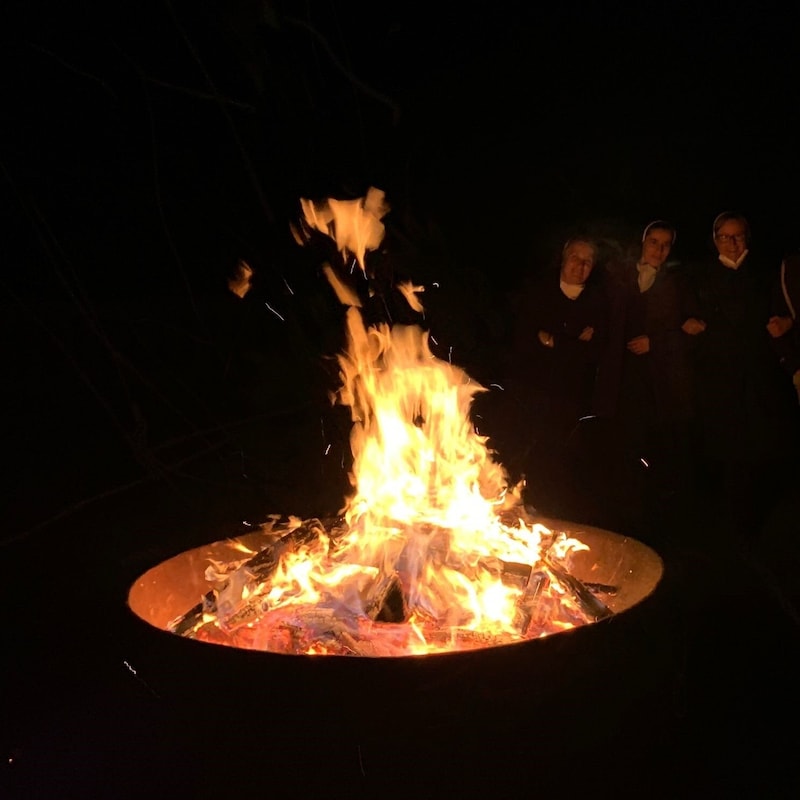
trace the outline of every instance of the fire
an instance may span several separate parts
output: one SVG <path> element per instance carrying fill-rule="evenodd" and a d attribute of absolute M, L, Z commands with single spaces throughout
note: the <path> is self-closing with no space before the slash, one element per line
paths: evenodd
<path fill-rule="evenodd" d="M 605 616 L 603 605 L 567 573 L 569 554 L 587 547 L 578 540 L 531 521 L 501 464 L 494 460 L 486 438 L 476 432 L 469 414 L 475 394 L 485 390 L 461 369 L 432 355 L 427 333 L 417 326 L 365 326 L 356 292 L 328 265 L 326 273 L 341 302 L 346 303 L 347 347 L 339 357 L 341 385 L 331 398 L 351 409 L 352 491 L 338 521 L 330 526 L 292 518 L 288 524 L 265 523 L 268 546 L 233 564 L 212 564 L 206 575 L 216 586 L 195 611 L 173 622 L 172 631 L 224 644 L 305 654 L 409 655 L 482 647 L 546 635 Z M 353 257 L 366 276 L 366 253 L 378 246 L 383 237 L 382 218 L 388 210 L 383 193 L 373 189 L 363 201 L 302 202 L 306 225 L 333 237 L 345 257 Z M 402 287 L 409 302 L 419 304 L 420 287 Z"/>
<path fill-rule="evenodd" d="M 475 432 L 469 417 L 472 397 L 483 389 L 458 368 L 436 359 L 428 348 L 427 335 L 417 327 L 365 329 L 356 308 L 347 313 L 349 349 L 341 359 L 343 385 L 338 399 L 352 408 L 353 495 L 345 511 L 350 554 L 356 562 L 380 565 L 380 569 L 394 572 L 400 559 L 406 580 L 405 593 L 410 606 L 434 617 L 474 628 L 503 629 L 505 620 L 512 620 L 518 592 L 478 566 L 481 559 L 495 558 L 530 564 L 539 561 L 540 530 L 521 527 L 512 531 L 500 522 L 498 511 L 507 505 L 507 485 L 502 467 L 491 459 L 486 440 Z"/>

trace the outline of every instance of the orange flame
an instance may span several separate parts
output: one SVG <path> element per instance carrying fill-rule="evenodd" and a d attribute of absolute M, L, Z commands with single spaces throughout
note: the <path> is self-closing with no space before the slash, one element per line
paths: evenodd
<path fill-rule="evenodd" d="M 469 416 L 473 398 L 485 389 L 459 368 L 436 358 L 428 347 L 428 334 L 417 326 L 365 326 L 356 294 L 329 265 L 324 270 L 340 301 L 347 306 L 347 347 L 339 357 L 341 386 L 332 398 L 351 409 L 352 492 L 342 513 L 347 527 L 334 543 L 325 536 L 283 556 L 268 586 L 250 587 L 245 579 L 232 580 L 218 598 L 217 607 L 237 609 L 232 615 L 252 623 L 251 615 L 289 614 L 280 636 L 294 636 L 298 626 L 291 609 L 313 608 L 315 620 L 331 625 L 331 613 L 343 612 L 350 622 L 339 625 L 339 640 L 350 641 L 356 635 L 351 626 L 373 625 L 365 610 L 365 597 L 377 580 L 399 580 L 408 613 L 401 632 L 373 631 L 370 647 L 381 650 L 380 636 L 398 637 L 404 653 L 424 653 L 459 648 L 458 637 L 465 633 L 521 639 L 519 603 L 526 583 L 503 580 L 505 570 L 522 564 L 530 575 L 541 566 L 543 538 L 553 547 L 552 531 L 521 519 L 505 524 L 519 500 L 502 466 L 492 458 L 487 439 L 476 432 Z M 354 256 L 364 271 L 367 252 L 378 247 L 385 231 L 381 220 L 388 209 L 382 192 L 371 190 L 364 201 L 301 202 L 307 224 L 333 237 L 345 257 Z M 586 545 L 562 535 L 557 543 L 562 555 Z M 252 634 L 268 650 L 272 645 L 277 626 Z M 422 307 L 418 297 L 423 288 L 409 284 L 401 289 L 411 303 Z M 256 611 L 250 605 L 240 614 L 246 591 L 261 593 Z M 323 641 L 311 641 L 303 652 L 322 654 L 330 651 Z M 557 580 L 547 581 L 556 593 L 562 592 Z M 572 624 L 554 619 L 552 629 Z"/>

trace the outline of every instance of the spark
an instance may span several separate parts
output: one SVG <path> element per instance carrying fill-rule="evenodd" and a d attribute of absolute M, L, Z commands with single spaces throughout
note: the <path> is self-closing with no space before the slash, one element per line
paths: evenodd
<path fill-rule="evenodd" d="M 330 451 L 331 447 L 331 446 L 330 442 L 326 447 L 324 452 L 324 456 L 325 454 L 327 456 Z"/>
<path fill-rule="evenodd" d="M 502 391 L 506 391 L 502 385 L 495 383 L 491 383 L 489 384 L 490 388 L 496 388 Z"/>
<path fill-rule="evenodd" d="M 284 284 L 291 295 L 294 295 L 294 292 L 289 284 L 284 277 L 283 280 Z"/>
<path fill-rule="evenodd" d="M 139 676 L 138 672 L 128 661 L 123 659 L 122 663 L 125 668 L 129 671 L 131 675 L 135 677 L 137 681 L 141 683 L 154 697 L 159 697 L 158 693 L 143 680 L 141 676 Z"/>
<path fill-rule="evenodd" d="M 276 316 L 282 321 L 285 321 L 284 317 L 268 303 L 266 302 L 265 301 L 265 306 Z"/>

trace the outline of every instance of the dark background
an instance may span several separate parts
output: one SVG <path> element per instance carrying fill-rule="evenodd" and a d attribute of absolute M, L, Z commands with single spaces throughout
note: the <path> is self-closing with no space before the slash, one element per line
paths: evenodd
<path fill-rule="evenodd" d="M 317 356 L 335 351 L 339 319 L 310 254 L 301 255 L 289 233 L 301 197 L 362 196 L 370 185 L 385 189 L 390 203 L 388 246 L 416 282 L 427 284 L 432 328 L 442 351 L 489 383 L 507 330 L 506 300 L 523 278 L 553 256 L 567 232 L 583 225 L 623 242 L 656 216 L 674 219 L 680 233 L 674 255 L 685 261 L 707 253 L 711 221 L 722 209 L 737 208 L 749 215 L 758 245 L 774 260 L 797 245 L 799 158 L 792 107 L 797 101 L 793 16 L 778 5 L 563 3 L 423 4 L 419 3 L 119 2 L 93 8 L 39 1 L 4 5 L 2 73 L 3 286 L 7 381 L 8 532 L 13 535 L 127 479 L 137 479 L 225 445 L 204 432 L 255 413 L 317 402 L 332 385 Z M 257 267 L 258 300 L 270 303 L 288 325 L 255 300 L 245 313 L 228 307 L 224 286 L 233 262 L 244 255 Z M 69 477 L 53 460 L 56 453 L 70 458 Z M 40 480 L 52 485 L 43 502 Z"/>
<path fill-rule="evenodd" d="M 117 626 L 129 582 L 158 561 L 276 512 L 308 516 L 337 510 L 346 489 L 348 419 L 328 403 L 341 334 L 341 311 L 319 273 L 321 250 L 300 249 L 289 234 L 302 197 L 357 197 L 376 185 L 388 196 L 386 258 L 421 284 L 438 351 L 489 385 L 507 341 L 510 300 L 519 284 L 553 257 L 570 231 L 583 226 L 624 244 L 654 218 L 667 216 L 679 227 L 674 256 L 688 262 L 709 252 L 711 221 L 722 210 L 738 208 L 749 217 L 758 247 L 774 261 L 799 245 L 796 18 L 783 4 L 524 2 L 483 4 L 124 0 L 95 7 L 35 0 L 4 3 L 0 23 L 0 183 L 2 187 L 3 531 L 7 633 L 15 657 L 4 662 L 4 788 L 20 796 L 123 796 L 127 770 L 150 792 L 160 777 L 140 769 L 160 740 L 139 751 L 132 743 L 159 727 L 166 773 L 189 758 L 178 744 L 193 734 L 141 677 L 130 678 L 131 643 Z M 661 603 L 652 665 L 676 685 L 670 731 L 677 732 L 658 765 L 682 797 L 726 788 L 787 786 L 797 735 L 778 712 L 796 705 L 797 612 L 786 596 L 797 574 L 796 502 L 778 508 L 755 561 L 714 527 L 713 510 L 681 523 L 680 546 L 672 545 Z M 240 303 L 225 289 L 231 268 L 243 256 L 257 268 L 253 291 Z M 621 753 L 637 734 L 605 742 L 602 723 L 591 733 Z M 664 645 L 675 661 L 658 661 Z"/>

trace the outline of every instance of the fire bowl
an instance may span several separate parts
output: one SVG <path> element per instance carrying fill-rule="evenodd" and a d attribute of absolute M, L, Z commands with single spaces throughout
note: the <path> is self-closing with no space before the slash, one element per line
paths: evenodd
<path fill-rule="evenodd" d="M 607 530 L 548 519 L 539 520 L 550 528 L 568 531 L 591 548 L 575 554 L 570 572 L 581 581 L 617 587 L 605 600 L 614 614 L 597 622 L 542 638 L 482 649 L 432 655 L 376 658 L 288 655 L 209 644 L 170 633 L 169 623 L 196 603 L 209 588 L 203 576 L 209 559 L 226 560 L 236 555 L 229 540 L 218 541 L 180 553 L 144 572 L 129 589 L 127 610 L 131 628 L 131 659 L 139 678 L 197 725 L 212 758 L 234 764 L 248 761 L 256 748 L 268 777 L 291 770 L 295 788 L 277 796 L 320 797 L 329 789 L 377 793 L 380 797 L 405 796 L 411 791 L 471 789 L 477 769 L 505 782 L 521 772 L 531 775 L 531 786 L 557 788 L 580 759 L 610 758 L 613 749 L 644 746 L 671 712 L 674 661 L 667 627 L 671 624 L 656 591 L 665 569 L 659 555 L 641 542 Z M 258 533 L 241 537 L 245 544 L 256 544 Z"/>

